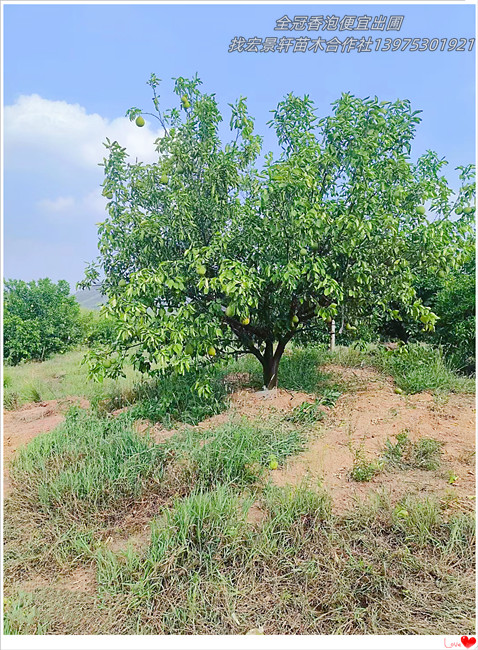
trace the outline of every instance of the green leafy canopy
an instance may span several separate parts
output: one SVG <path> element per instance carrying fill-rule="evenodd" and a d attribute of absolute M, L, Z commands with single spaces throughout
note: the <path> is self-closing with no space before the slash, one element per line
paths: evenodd
<path fill-rule="evenodd" d="M 4 292 L 4 358 L 6 362 L 14 365 L 26 360 L 43 360 L 54 353 L 62 353 L 80 341 L 81 335 L 80 308 L 75 298 L 71 296 L 69 284 L 62 279 L 56 284 L 47 278 L 29 282 L 10 279 L 5 281 Z"/>
<path fill-rule="evenodd" d="M 269 125 L 276 132 L 278 154 L 267 153 L 261 161 L 262 138 L 256 133 L 243 96 L 230 106 L 230 140 L 224 144 L 219 136 L 222 118 L 215 95 L 202 92 L 200 79 L 175 78 L 174 88 L 179 106 L 163 111 L 158 92 L 160 81 L 154 74 L 150 79 L 155 112 L 148 114 L 135 107 L 126 113 L 133 122 L 139 115 L 155 115 L 165 133 L 156 142 L 159 160 L 154 164 L 128 163 L 127 152 L 116 142 L 106 141 L 104 193 L 109 199 L 107 219 L 99 225 L 99 260 L 88 269 L 85 285 L 100 279 L 109 299 L 104 312 L 117 324 L 117 342 L 91 352 L 89 361 L 92 373 L 118 375 L 126 362 L 148 372 L 185 371 L 193 366 L 233 355 L 253 353 L 271 374 L 289 340 L 299 331 L 302 339 L 332 318 L 348 328 L 377 308 L 392 319 L 405 314 L 432 330 L 437 317 L 416 296 L 413 279 L 422 272 L 445 273 L 458 263 L 464 240 L 469 239 L 475 199 L 472 165 L 460 168 L 461 189 L 454 193 L 442 173 L 446 161 L 430 150 L 413 162 L 410 151 L 421 111 L 413 111 L 408 100 L 387 102 L 372 98 L 361 99 L 347 93 L 332 104 L 331 114 L 319 120 L 310 97 L 286 96 L 272 113 Z M 107 370 L 104 361 L 115 353 Z"/>

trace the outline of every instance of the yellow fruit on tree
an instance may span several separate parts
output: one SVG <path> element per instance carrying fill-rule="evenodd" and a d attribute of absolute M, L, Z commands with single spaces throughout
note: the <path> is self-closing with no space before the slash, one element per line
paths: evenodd
<path fill-rule="evenodd" d="M 247 326 L 250 322 L 250 319 L 247 317 L 245 317 L 241 319 L 241 323 L 243 326 Z"/>
<path fill-rule="evenodd" d="M 208 355 L 212 357 L 216 356 L 216 351 L 214 347 L 212 346 L 210 346 L 207 351 Z"/>
<path fill-rule="evenodd" d="M 145 123 L 144 117 L 140 116 L 136 118 L 136 125 L 139 127 L 143 127 Z"/>

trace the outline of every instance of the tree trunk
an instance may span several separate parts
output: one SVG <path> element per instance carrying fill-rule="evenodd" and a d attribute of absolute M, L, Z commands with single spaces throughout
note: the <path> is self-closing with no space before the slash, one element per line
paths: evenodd
<path fill-rule="evenodd" d="M 330 331 L 329 329 L 330 337 L 330 341 L 329 348 L 332 352 L 335 348 L 335 337 L 336 331 L 335 320 L 332 320 L 330 324 Z"/>
<path fill-rule="evenodd" d="M 277 387 L 278 373 L 278 369 L 280 361 L 286 346 L 292 335 L 290 335 L 279 342 L 274 354 L 273 349 L 273 344 L 269 341 L 266 342 L 266 349 L 263 357 L 261 361 L 263 368 L 263 375 L 264 387 L 270 390 Z"/>
<path fill-rule="evenodd" d="M 263 377 L 264 387 L 270 390 L 277 387 L 278 369 L 280 358 L 276 359 L 274 354 L 274 356 L 268 359 L 264 359 L 263 366 Z"/>

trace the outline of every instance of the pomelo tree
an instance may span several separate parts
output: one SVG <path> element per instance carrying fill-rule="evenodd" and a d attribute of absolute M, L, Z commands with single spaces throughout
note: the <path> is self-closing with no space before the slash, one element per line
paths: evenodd
<path fill-rule="evenodd" d="M 276 387 L 280 360 L 287 345 L 299 331 L 302 342 L 319 327 L 353 330 L 358 320 L 378 309 L 391 318 L 412 317 L 431 330 L 437 318 L 417 297 L 412 280 L 421 272 L 445 274 L 460 261 L 458 252 L 473 220 L 474 194 L 467 189 L 473 174 L 472 167 L 461 168 L 463 187 L 454 193 L 441 172 L 446 162 L 430 150 L 413 161 L 410 148 L 420 119 L 407 100 L 389 102 L 343 94 L 332 106 L 331 114 L 319 120 L 310 97 L 287 96 L 277 106 L 268 125 L 275 131 L 278 151 L 262 154 L 262 142 L 242 97 L 230 106 L 230 138 L 223 122 L 216 95 L 201 92 L 199 79 L 174 79 L 178 105 L 164 111 L 158 92 L 160 80 L 153 74 L 148 82 L 153 92 L 153 114 L 132 107 L 127 113 L 131 121 L 155 115 L 164 132 L 157 141 L 158 161 L 153 164 L 128 161 L 127 152 L 116 142 L 107 141 L 108 156 L 104 161 L 104 194 L 108 199 L 108 217 L 99 226 L 99 259 L 88 268 L 83 286 L 100 280 L 108 299 L 103 311 L 115 321 L 118 337 L 114 344 L 91 351 L 89 361 L 92 374 L 117 376 L 125 364 L 132 364 L 144 372 L 184 372 L 194 366 L 214 362 L 230 355 L 253 354 L 262 365 L 265 387 Z"/>

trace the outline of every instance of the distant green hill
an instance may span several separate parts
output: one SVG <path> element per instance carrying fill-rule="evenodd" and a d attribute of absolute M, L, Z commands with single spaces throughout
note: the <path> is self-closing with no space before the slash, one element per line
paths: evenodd
<path fill-rule="evenodd" d="M 81 307 L 88 309 L 98 310 L 106 301 L 106 298 L 101 293 L 99 288 L 94 288 L 82 290 L 77 291 L 74 295 Z"/>

